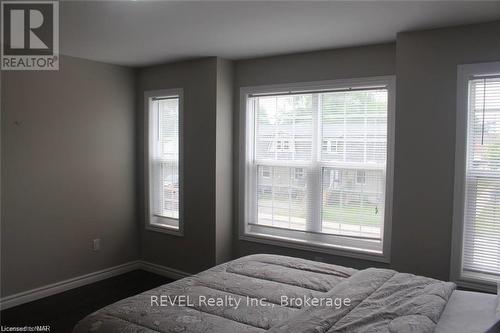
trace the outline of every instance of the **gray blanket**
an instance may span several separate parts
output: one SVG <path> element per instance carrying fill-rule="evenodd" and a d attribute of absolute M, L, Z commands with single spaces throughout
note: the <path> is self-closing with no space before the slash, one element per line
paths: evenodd
<path fill-rule="evenodd" d="M 74 333 L 93 332 L 204 332 L 208 333 L 263 332 L 392 332 L 433 332 L 437 322 L 454 288 L 454 284 L 414 275 L 401 273 L 390 270 L 373 268 L 360 270 L 295 258 L 271 255 L 252 255 L 223 264 L 198 274 L 126 299 L 106 307 L 86 317 L 74 328 Z"/>

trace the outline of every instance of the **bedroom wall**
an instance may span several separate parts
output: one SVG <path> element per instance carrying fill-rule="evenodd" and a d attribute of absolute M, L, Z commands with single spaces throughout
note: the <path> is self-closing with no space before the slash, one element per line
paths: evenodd
<path fill-rule="evenodd" d="M 1 261 L 2 297 L 138 259 L 193 273 L 206 269 L 229 258 L 255 253 L 272 253 L 300 257 L 354 267 L 382 266 L 448 280 L 449 269 L 454 169 L 456 91 L 456 68 L 458 64 L 500 60 L 500 21 L 486 24 L 398 34 L 396 43 L 251 59 L 233 62 L 213 57 L 134 70 L 70 57 L 62 56 L 60 72 L 2 72 L 1 160 Z M 238 240 L 235 218 L 238 199 L 239 89 L 245 86 L 374 76 L 397 75 L 396 141 L 392 243 L 392 257 L 389 265 L 363 260 Z M 144 149 L 143 96 L 145 90 L 184 88 L 184 108 L 185 178 L 185 236 L 178 237 L 144 229 Z M 102 238 L 101 252 L 92 252 L 91 240 Z"/>
<path fill-rule="evenodd" d="M 309 53 L 236 61 L 235 96 L 239 96 L 239 88 L 246 86 L 384 75 L 397 75 L 396 104 L 395 164 L 391 263 L 385 264 L 345 257 L 335 256 L 239 240 L 236 229 L 234 239 L 234 257 L 257 253 L 273 253 L 300 257 L 360 268 L 372 266 L 386 266 L 401 271 L 424 275 L 445 280 L 449 280 L 453 199 L 456 92 L 456 73 L 458 64 L 495 61 L 500 61 L 500 21 L 488 23 L 424 31 L 398 33 L 396 43 Z M 233 141 L 234 157 L 234 211 L 237 212 L 238 192 L 238 149 L 239 145 L 238 118 L 239 101 L 236 97 Z"/>
<path fill-rule="evenodd" d="M 222 263 L 232 259 L 232 241 L 234 221 L 233 222 L 232 199 L 232 138 L 233 104 L 234 66 L 233 62 L 225 59 L 217 58 L 217 100 L 216 159 L 216 236 L 216 264 Z"/>
<path fill-rule="evenodd" d="M 222 260 L 230 255 L 231 241 L 226 246 L 223 242 L 230 227 L 231 206 L 224 205 L 224 201 L 230 201 L 230 194 L 226 189 L 232 184 L 223 179 L 225 173 L 231 157 L 226 140 L 230 137 L 232 132 L 230 115 L 232 111 L 228 106 L 227 100 L 232 97 L 219 90 L 228 86 L 232 87 L 231 63 L 214 57 L 150 67 L 139 70 L 138 79 L 138 115 L 137 122 L 139 127 L 138 138 L 138 183 L 141 212 L 144 211 L 144 128 L 143 118 L 144 112 L 143 100 L 144 92 L 149 90 L 183 88 L 184 107 L 184 236 L 178 236 L 144 229 L 144 215 L 138 217 L 141 222 L 141 259 L 190 273 L 198 272 L 215 265 L 217 256 Z M 219 242 L 216 246 L 216 231 Z"/>
<path fill-rule="evenodd" d="M 443 279 L 449 279 L 452 220 L 455 153 L 455 134 L 457 77 L 457 65 L 461 64 L 496 61 L 500 61 L 500 21 L 490 23 L 425 31 L 400 33 L 397 38 L 397 106 L 395 146 L 395 168 L 392 246 L 392 264 L 396 269 Z"/>
<path fill-rule="evenodd" d="M 61 56 L 60 71 L 2 71 L 1 130 L 1 281 L 1 293 L 2 297 L 114 266 L 138 259 L 138 247 L 135 198 L 135 182 L 134 119 L 135 115 L 134 72 L 130 69 L 69 57 Z M 93 238 L 101 238 L 101 252 L 92 252 Z"/>
<path fill-rule="evenodd" d="M 141 259 L 157 264 L 191 273 L 195 273 L 232 258 L 232 204 L 231 197 L 232 179 L 231 174 L 232 150 L 231 152 L 233 66 L 232 62 L 221 58 L 212 57 L 145 68 L 139 71 L 137 93 L 138 113 L 137 117 L 138 129 L 138 180 L 140 213 L 144 211 L 144 145 L 143 100 L 144 92 L 149 90 L 183 88 L 184 97 L 184 236 L 171 235 L 144 229 L 144 218 L 143 214 L 137 218 L 141 223 Z"/>
<path fill-rule="evenodd" d="M 394 75 L 396 71 L 396 47 L 394 43 L 341 49 L 288 55 L 236 61 L 235 72 L 234 98 L 233 145 L 233 200 L 235 216 L 237 216 L 239 166 L 239 92 L 241 87 L 258 85 L 340 79 L 388 75 Z M 353 267 L 384 266 L 384 264 L 357 259 L 299 250 L 252 242 L 239 240 L 235 217 L 234 246 L 234 256 L 238 257 L 255 253 L 273 253 L 329 262 Z"/>
<path fill-rule="evenodd" d="M 144 216 L 140 216 L 141 226 L 141 258 L 147 261 L 192 273 L 211 267 L 215 262 L 215 239 L 210 236 L 214 234 L 215 200 L 215 151 L 216 139 L 215 135 L 216 123 L 216 58 L 206 58 L 202 59 L 150 67 L 139 70 L 138 78 L 138 124 L 140 130 L 138 134 L 139 187 L 141 211 L 144 212 L 144 124 L 143 120 L 144 114 L 143 97 L 146 90 L 183 88 L 184 128 L 183 127 L 184 157 L 184 236 L 177 236 L 144 229 Z"/>

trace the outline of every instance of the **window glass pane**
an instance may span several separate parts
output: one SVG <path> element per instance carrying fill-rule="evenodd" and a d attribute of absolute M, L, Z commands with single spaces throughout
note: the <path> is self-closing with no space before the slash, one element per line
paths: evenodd
<path fill-rule="evenodd" d="M 466 193 L 464 231 L 463 262 L 463 269 L 468 272 L 479 273 L 500 277 L 500 78 L 493 78 L 477 79 L 470 81 L 469 97 L 468 134 L 467 138 L 468 148 L 467 158 Z"/>
<path fill-rule="evenodd" d="M 324 168 L 323 172 L 322 191 L 323 195 L 322 202 L 322 232 L 327 233 L 372 238 L 380 238 L 384 219 L 384 196 L 385 178 L 381 170 L 360 170 L 333 168 Z"/>
<path fill-rule="evenodd" d="M 321 94 L 321 124 L 323 148 L 321 152 L 321 160 L 330 166 L 323 169 L 322 178 L 322 232 L 370 238 L 381 238 L 384 220 L 385 192 L 385 176 L 387 141 L 387 118 L 388 100 L 387 89 L 376 90 L 335 92 Z M 337 140 L 336 149 L 332 149 L 331 143 Z"/>
<path fill-rule="evenodd" d="M 171 98 L 165 99 L 154 100 L 152 106 L 157 126 L 156 137 L 153 141 L 154 145 L 154 164 L 159 165 L 153 170 L 158 170 L 153 175 L 153 181 L 158 190 L 154 199 L 153 213 L 158 216 L 171 218 L 175 219 L 179 219 L 179 98 Z"/>
<path fill-rule="evenodd" d="M 465 235 L 464 239 L 465 243 L 464 254 L 464 269 L 469 271 L 500 275 L 500 178 L 478 177 L 469 183 L 469 191 L 473 193 L 474 200 L 468 203 L 467 208 L 468 212 L 467 216 L 468 220 L 465 226 Z"/>
<path fill-rule="evenodd" d="M 376 90 L 335 92 L 321 94 L 321 126 L 323 142 L 323 148 L 321 152 L 321 159 L 327 161 L 368 163 L 384 165 L 386 160 L 387 140 L 387 89 Z M 330 148 L 329 144 L 337 140 L 337 148 Z"/>
<path fill-rule="evenodd" d="M 310 160 L 312 156 L 312 94 L 306 95 L 273 96 L 265 97 L 258 97 L 254 99 L 255 105 L 255 115 L 256 123 L 255 136 L 256 140 L 255 145 L 255 156 L 257 160 L 283 160 L 285 161 Z"/>
<path fill-rule="evenodd" d="M 306 226 L 307 204 L 307 185 L 303 168 L 275 167 L 258 166 L 257 196 L 258 224 L 298 230 L 305 230 Z M 270 170 L 270 177 L 264 177 L 266 168 Z"/>
<path fill-rule="evenodd" d="M 160 178 L 161 188 L 159 200 L 159 204 L 155 213 L 157 215 L 171 218 L 178 219 L 179 215 L 179 187 L 178 170 L 178 166 L 176 162 L 161 162 L 161 171 Z"/>
<path fill-rule="evenodd" d="M 178 127 L 179 123 L 178 114 L 178 104 L 179 100 L 177 98 L 173 99 L 169 99 L 154 101 L 157 105 L 158 115 L 158 142 L 160 146 L 159 154 L 161 159 L 168 160 L 177 161 L 179 153 L 179 134 Z"/>
<path fill-rule="evenodd" d="M 252 152 L 252 169 L 256 172 L 250 177 L 252 195 L 250 208 L 252 219 L 251 224 L 258 224 L 259 231 L 266 226 L 340 236 L 352 236 L 369 244 L 370 250 L 381 251 L 385 203 L 387 140 L 388 90 L 384 88 L 376 89 L 317 92 L 249 97 L 249 104 L 254 114 Z"/>
<path fill-rule="evenodd" d="M 482 80 L 476 80 L 472 82 L 471 93 L 472 100 L 470 113 L 471 124 L 469 140 L 472 149 L 470 151 L 472 155 L 472 167 L 488 170 L 500 170 L 500 78 L 496 79 Z"/>

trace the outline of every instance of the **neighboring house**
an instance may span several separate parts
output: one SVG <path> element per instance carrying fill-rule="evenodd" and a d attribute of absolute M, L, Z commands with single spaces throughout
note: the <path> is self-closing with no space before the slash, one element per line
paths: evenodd
<path fill-rule="evenodd" d="M 260 192 L 270 192 L 270 186 L 274 186 L 274 195 L 288 195 L 288 187 L 293 197 L 304 195 L 304 179 L 307 175 L 307 168 L 312 158 L 312 144 L 314 132 L 314 112 L 320 114 L 321 124 L 317 130 L 321 132 L 321 140 L 320 163 L 322 164 L 324 200 L 341 205 L 355 201 L 361 204 L 378 202 L 385 183 L 385 176 L 387 117 L 386 95 L 382 92 L 380 101 L 374 100 L 372 95 L 361 93 L 325 93 L 282 97 L 263 97 L 259 99 L 256 112 L 257 152 L 257 159 L 262 162 L 259 186 Z M 292 161 L 300 165 L 302 161 L 305 167 L 285 168 L 266 166 L 266 161 L 272 161 L 276 165 L 283 161 L 284 167 Z M 346 98 L 357 101 L 359 106 L 353 109 L 347 108 Z"/>
<path fill-rule="evenodd" d="M 342 206 L 355 204 L 361 207 L 366 206 L 368 207 L 378 203 L 383 193 L 385 178 L 381 170 L 346 169 L 334 168 L 324 168 L 322 180 L 324 204 Z M 259 166 L 259 173 L 258 190 L 259 194 L 268 196 L 273 195 L 275 199 L 303 199 L 306 195 L 306 186 L 307 168 L 301 168 L 274 167 L 266 166 Z"/>

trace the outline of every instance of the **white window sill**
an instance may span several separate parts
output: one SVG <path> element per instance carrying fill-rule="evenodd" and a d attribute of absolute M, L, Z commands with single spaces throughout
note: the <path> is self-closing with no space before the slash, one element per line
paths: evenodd
<path fill-rule="evenodd" d="M 173 235 L 179 236 L 183 236 L 184 235 L 183 231 L 179 227 L 166 225 L 151 224 L 147 223 L 145 227 L 146 230 L 158 232 Z"/>
<path fill-rule="evenodd" d="M 239 239 L 241 240 L 277 246 L 322 253 L 340 256 L 366 260 L 386 263 L 390 263 L 390 258 L 381 252 L 360 249 L 358 248 L 353 248 L 326 243 L 287 237 L 255 232 L 248 232 L 240 234 Z"/>
<path fill-rule="evenodd" d="M 490 275 L 485 274 L 468 272 L 464 272 L 458 280 L 454 281 L 458 286 L 471 289 L 482 291 L 486 292 L 497 293 L 498 289 L 498 285 L 500 282 L 500 277 L 496 278 Z"/>

